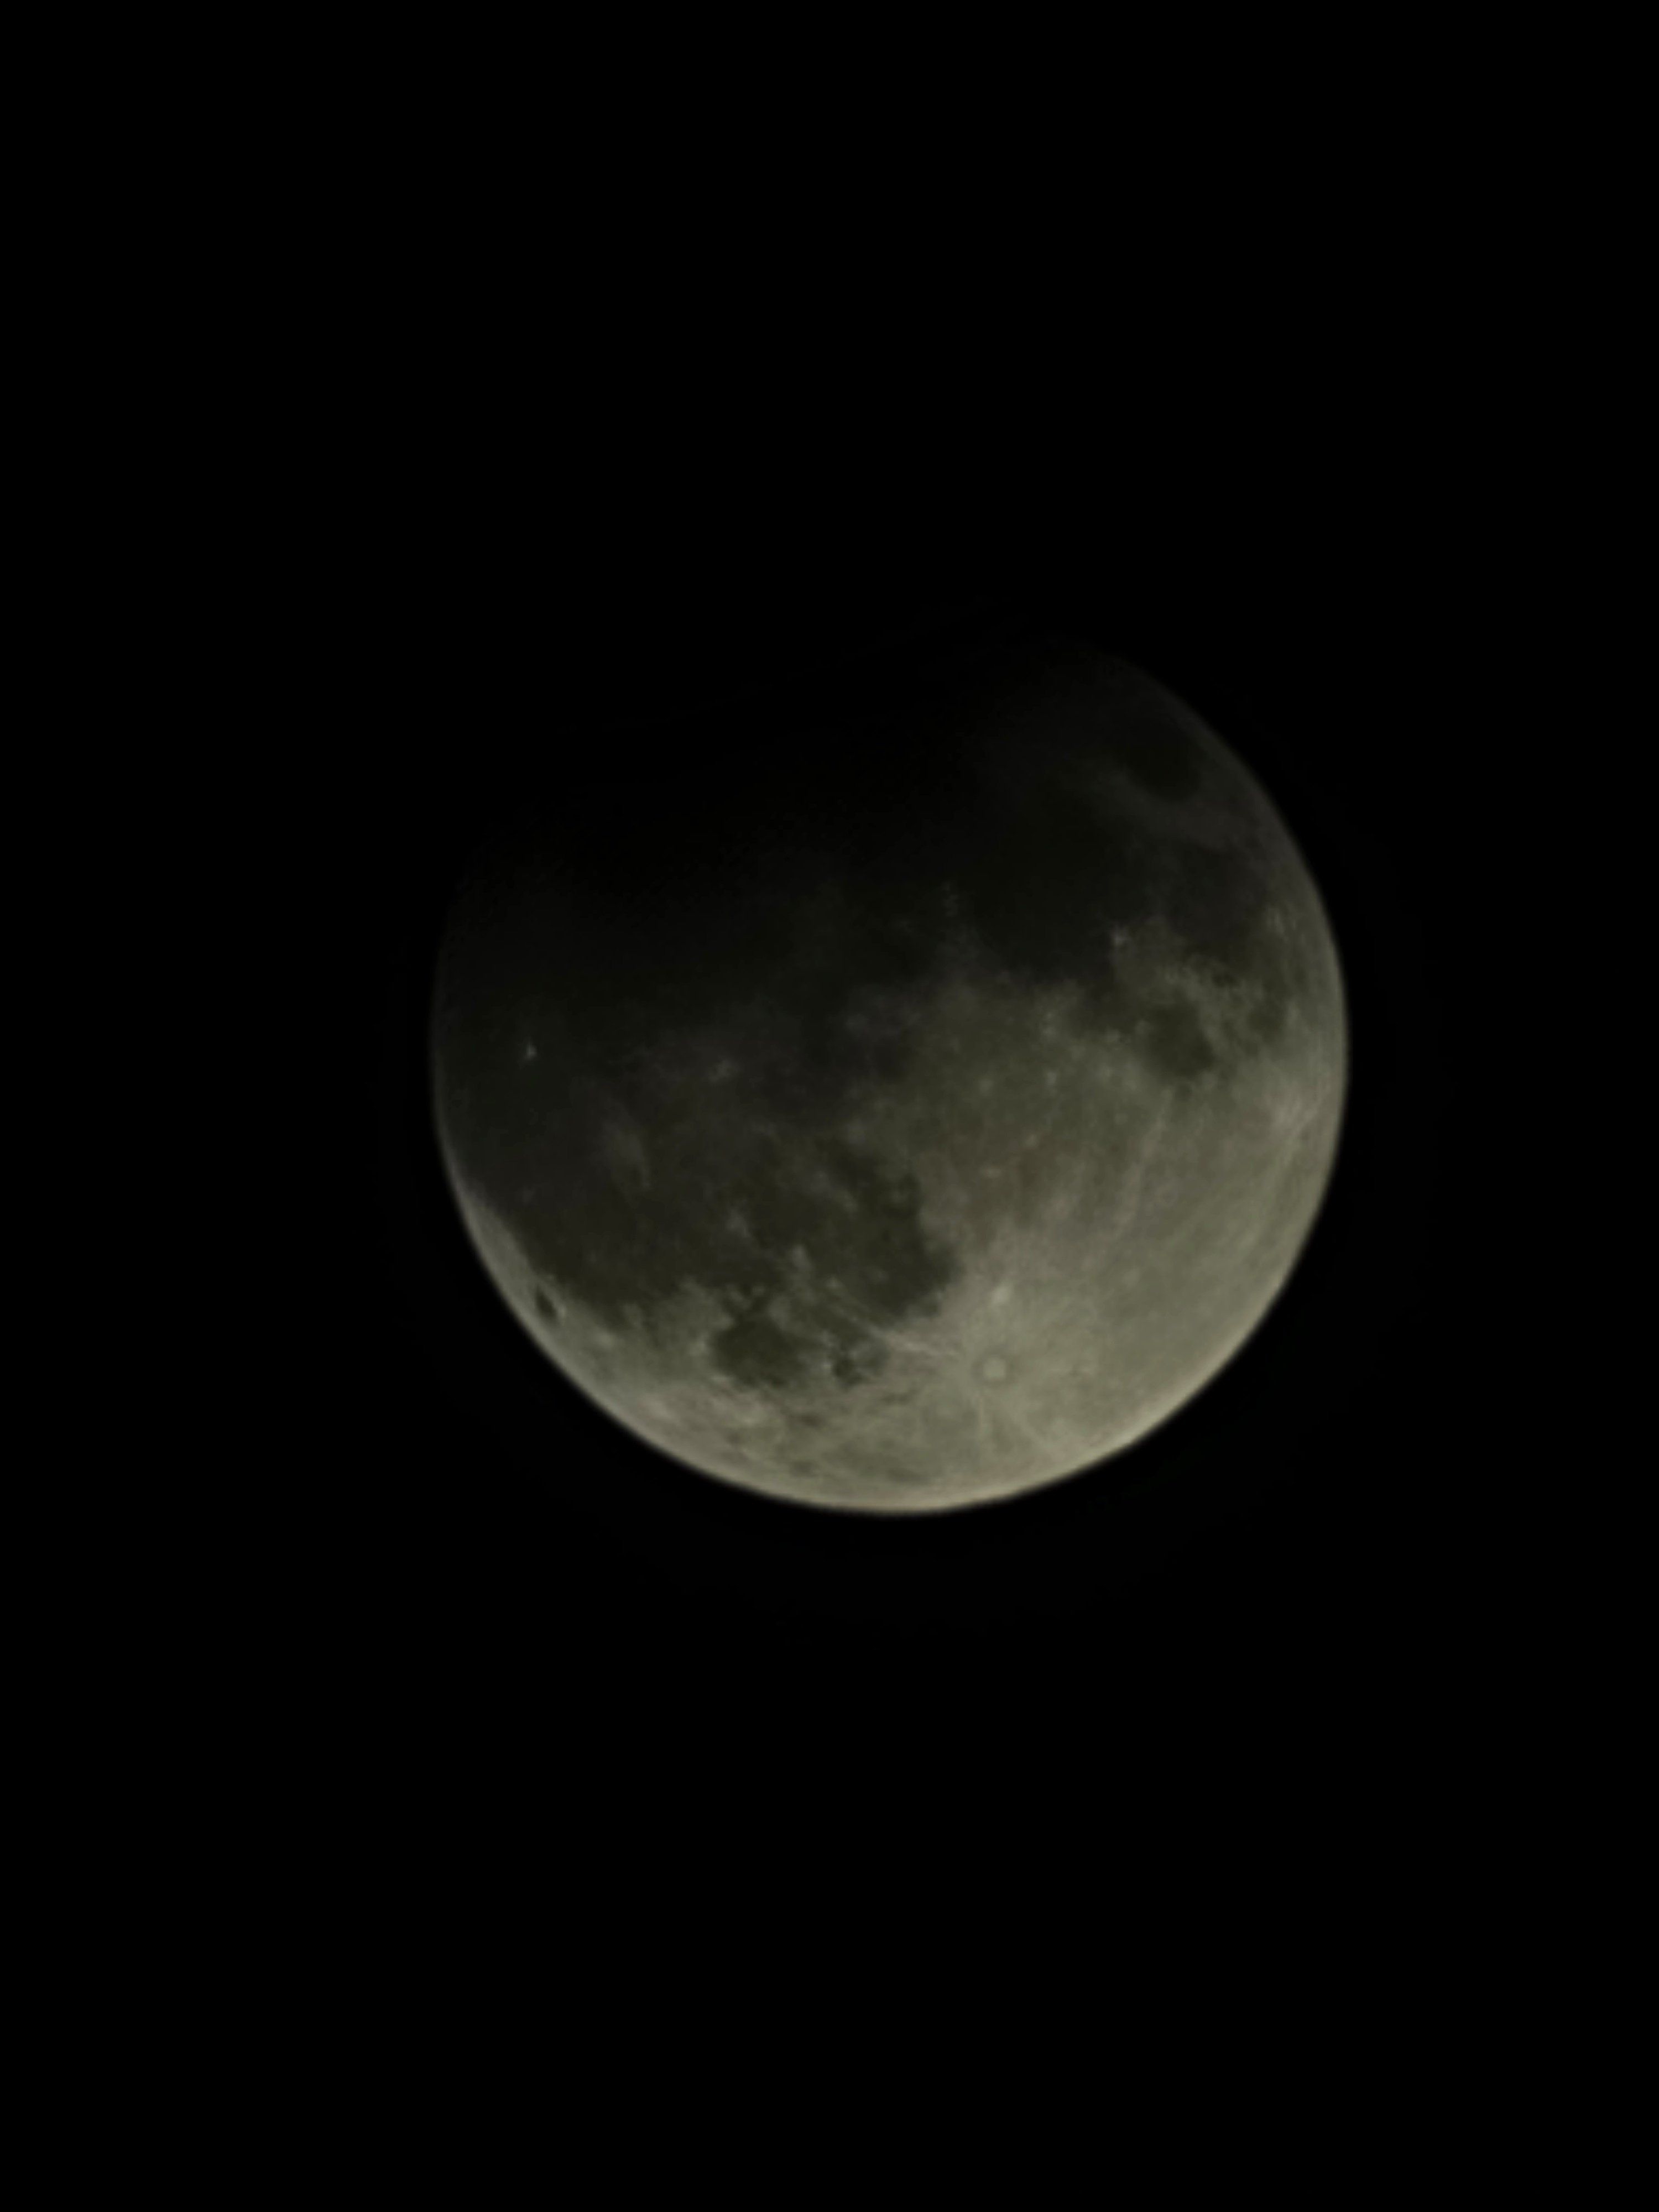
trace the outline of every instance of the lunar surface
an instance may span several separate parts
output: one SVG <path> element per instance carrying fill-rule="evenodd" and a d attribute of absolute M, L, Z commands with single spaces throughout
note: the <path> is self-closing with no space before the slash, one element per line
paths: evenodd
<path fill-rule="evenodd" d="M 1180 1411 L 1246 1344 L 1288 1279 L 1319 1211 L 1334 1161 L 1347 1076 L 1346 1024 L 1339 963 L 1316 885 L 1270 798 L 1215 733 L 1146 673 L 1078 641 L 1048 637 L 916 677 L 899 696 L 861 708 L 848 740 L 781 726 L 753 758 L 690 744 L 681 769 L 615 781 L 615 805 L 568 820 L 552 786 L 483 848 L 453 903 L 434 981 L 430 1042 L 435 1125 L 452 1187 L 475 1251 L 518 1322 L 566 1377 L 627 1430 L 700 1474 L 814 1507 L 890 1514 L 948 1510 L 1031 1491 L 1120 1454 Z"/>

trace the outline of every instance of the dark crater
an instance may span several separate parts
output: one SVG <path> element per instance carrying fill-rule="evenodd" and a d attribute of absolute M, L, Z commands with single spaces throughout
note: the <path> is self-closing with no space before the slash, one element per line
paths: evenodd
<path fill-rule="evenodd" d="M 801 1380 L 812 1364 L 812 1346 L 763 1312 L 740 1315 L 715 1334 L 710 1346 L 715 1365 L 732 1380 L 747 1388 L 786 1388 Z"/>
<path fill-rule="evenodd" d="M 1104 714 L 1100 748 L 1134 782 L 1159 800 L 1176 804 L 1195 796 L 1204 781 L 1206 765 L 1204 748 L 1151 686 L 1127 671 L 1102 678 L 1098 702 Z"/>
<path fill-rule="evenodd" d="M 1182 1002 L 1146 1008 L 1137 1024 L 1136 1038 L 1143 1056 L 1154 1072 L 1173 1084 L 1186 1085 L 1218 1068 L 1220 1058 L 1206 1036 L 1194 1010 Z"/>
<path fill-rule="evenodd" d="M 830 1372 L 836 1381 L 845 1387 L 854 1387 L 871 1381 L 887 1365 L 890 1355 L 887 1347 L 878 1339 L 871 1336 L 848 1337 L 838 1343 L 830 1359 Z"/>

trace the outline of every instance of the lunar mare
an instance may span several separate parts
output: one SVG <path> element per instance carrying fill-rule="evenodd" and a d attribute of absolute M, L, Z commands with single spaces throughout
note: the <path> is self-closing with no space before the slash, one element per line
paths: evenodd
<path fill-rule="evenodd" d="M 964 771 L 940 799 L 941 829 L 896 807 L 825 842 L 765 817 L 789 860 L 645 918 L 531 858 L 472 884 L 458 902 L 434 997 L 434 1090 L 446 1166 L 472 1243 L 520 1323 L 565 1376 L 631 1432 L 694 1469 L 753 1490 L 819 1506 L 906 1513 L 991 1500 L 1048 1483 L 1125 1449 L 1164 1421 L 1227 1364 L 1280 1292 L 1319 1209 L 1335 1154 L 1346 1073 L 1346 1023 L 1335 948 L 1307 867 L 1262 791 L 1198 719 L 1141 673 L 1073 645 L 1048 645 L 969 720 Z"/>

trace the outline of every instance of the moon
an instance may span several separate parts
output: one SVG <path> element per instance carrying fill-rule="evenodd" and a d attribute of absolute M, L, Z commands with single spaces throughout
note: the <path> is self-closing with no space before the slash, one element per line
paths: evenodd
<path fill-rule="evenodd" d="M 434 1120 L 450 1185 L 473 1249 L 514 1318 L 562 1374 L 622 1427 L 696 1474 L 812 1508 L 889 1515 L 940 1512 L 1020 1495 L 1113 1459 L 1175 1416 L 1238 1353 L 1274 1304 L 1310 1233 L 1334 1169 L 1347 1081 L 1347 1025 L 1339 957 L 1310 867 L 1264 788 L 1200 717 L 1146 672 L 1077 638 L 1043 635 L 933 667 L 803 729 L 754 722 L 751 753 L 689 737 L 679 757 L 617 773 L 612 803 L 592 810 L 545 787 L 479 847 L 448 911 L 434 982 L 430 1031 Z"/>

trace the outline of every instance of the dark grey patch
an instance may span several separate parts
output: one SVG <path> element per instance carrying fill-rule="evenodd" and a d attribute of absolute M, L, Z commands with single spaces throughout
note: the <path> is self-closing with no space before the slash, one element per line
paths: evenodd
<path fill-rule="evenodd" d="M 1060 788 L 1035 790 L 981 846 L 960 873 L 965 921 L 997 965 L 1041 988 L 1073 981 L 1092 994 L 1103 991 L 1111 981 L 1109 953 L 1102 951 L 1113 928 L 1144 923 L 1158 912 L 1167 863 L 1165 846 L 1126 820 L 1099 816 Z"/>
<path fill-rule="evenodd" d="M 595 1321 L 627 1333 L 653 1319 L 686 1283 L 718 1295 L 731 1318 L 714 1353 L 731 1375 L 777 1383 L 799 1377 L 836 1336 L 830 1314 L 851 1307 L 873 1330 L 935 1310 L 961 1272 L 958 1256 L 923 1227 L 919 1179 L 891 1170 L 833 1127 L 842 1097 L 833 1075 L 822 1089 L 809 1080 L 767 1091 L 750 1064 L 728 1085 L 636 1076 L 603 1084 L 567 1069 L 530 1097 L 516 1083 L 495 1087 L 462 1141 L 470 1173 L 510 1225 L 533 1274 L 556 1279 Z M 595 1163 L 594 1138 L 617 1113 L 619 1097 L 643 1137 L 653 1168 L 649 1190 L 629 1189 Z M 767 1310 L 787 1291 L 805 1341 L 794 1340 Z M 836 1299 L 815 1300 L 811 1283 L 838 1282 Z M 811 1272 L 805 1288 L 793 1256 L 805 1253 Z"/>
<path fill-rule="evenodd" d="M 1174 1083 L 1191 1082 L 1218 1067 L 1220 1059 L 1206 1036 L 1194 1009 L 1180 1002 L 1151 1007 L 1141 1015 L 1137 1037 L 1143 1056 L 1155 1073 Z"/>
<path fill-rule="evenodd" d="M 538 1285 L 533 1291 L 532 1298 L 535 1310 L 543 1318 L 556 1323 L 562 1317 L 559 1308 L 543 1289 Z"/>
<path fill-rule="evenodd" d="M 715 1334 L 711 1342 L 711 1354 L 715 1365 L 732 1380 L 747 1388 L 787 1388 L 802 1380 L 811 1364 L 811 1347 L 766 1313 L 742 1313 Z"/>
<path fill-rule="evenodd" d="M 890 1354 L 886 1346 L 875 1338 L 866 1336 L 857 1338 L 847 1337 L 838 1343 L 830 1359 L 830 1371 L 835 1380 L 844 1387 L 855 1387 L 872 1380 L 888 1363 Z"/>
<path fill-rule="evenodd" d="M 1062 757 L 1109 761 L 1149 794 L 1170 803 L 1193 798 L 1206 781 L 1206 749 L 1173 699 L 1146 673 L 1128 662 L 1104 655 L 1079 640 L 1051 636 L 1029 654 L 1022 678 L 1004 692 L 1000 708 L 1008 726 L 1033 744 Z"/>
<path fill-rule="evenodd" d="M 1281 944 L 1265 927 L 1272 901 L 1261 868 L 1249 854 L 1231 848 L 1206 849 L 1187 847 L 1178 850 L 1166 895 L 1166 914 L 1182 949 L 1231 981 L 1253 986 L 1255 999 L 1244 1026 L 1251 1047 L 1266 1049 L 1283 1033 L 1293 994 L 1293 978 Z"/>
<path fill-rule="evenodd" d="M 1173 804 L 1194 797 L 1204 781 L 1206 763 L 1203 746 L 1155 693 L 1130 691 L 1108 702 L 1100 738 L 1105 753 L 1130 779 L 1156 798 Z"/>
<path fill-rule="evenodd" d="M 1208 848 L 1183 845 L 1171 849 L 1171 869 L 1164 907 L 1170 926 L 1185 946 L 1200 957 L 1237 975 L 1248 971 L 1269 902 L 1259 867 L 1244 854 L 1231 848 Z"/>

